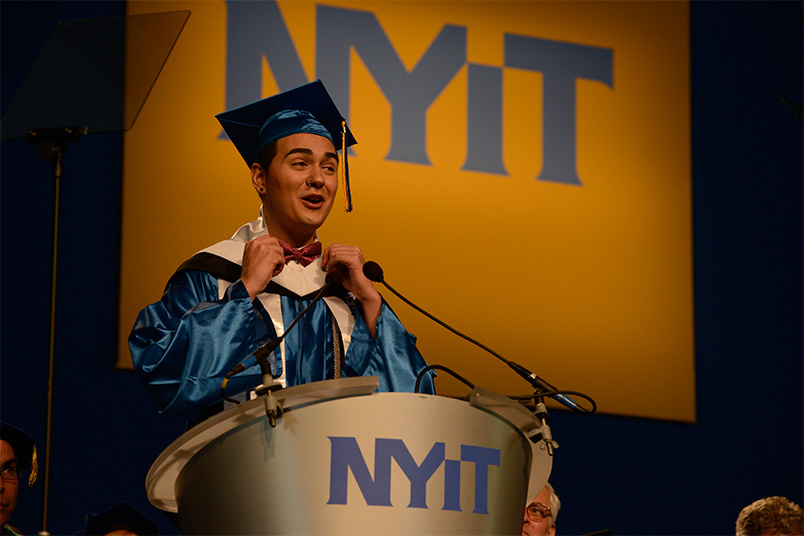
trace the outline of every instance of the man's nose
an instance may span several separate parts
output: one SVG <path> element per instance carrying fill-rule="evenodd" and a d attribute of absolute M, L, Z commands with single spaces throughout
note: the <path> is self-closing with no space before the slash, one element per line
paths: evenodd
<path fill-rule="evenodd" d="M 324 183 L 324 179 L 323 172 L 320 168 L 316 166 L 312 166 L 308 183 L 312 186 L 318 188 L 322 187 Z"/>

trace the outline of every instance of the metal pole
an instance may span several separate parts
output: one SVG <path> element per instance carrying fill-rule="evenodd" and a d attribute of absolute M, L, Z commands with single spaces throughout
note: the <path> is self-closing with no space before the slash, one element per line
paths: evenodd
<path fill-rule="evenodd" d="M 67 143 L 76 141 L 87 132 L 87 127 L 63 127 L 29 131 L 26 137 L 26 142 L 31 145 L 37 145 L 37 155 L 40 160 L 52 162 L 52 175 L 54 183 L 53 218 L 53 231 L 51 277 L 50 321 L 46 395 L 46 410 L 44 456 L 42 467 L 42 518 L 39 536 L 50 536 L 47 529 L 48 519 L 51 448 L 53 401 L 53 391 L 55 360 L 56 311 L 57 291 L 60 191 L 61 180 L 63 173 L 63 158 Z"/>
<path fill-rule="evenodd" d="M 52 424 L 53 398 L 53 385 L 55 357 L 56 309 L 58 261 L 60 191 L 64 146 L 60 145 L 57 149 L 53 162 L 54 197 L 53 206 L 53 231 L 51 278 L 50 320 L 46 397 L 46 419 L 44 452 L 42 500 L 42 517 L 39 535 L 44 536 L 50 535 L 47 528 L 49 501 L 49 495 Z"/>

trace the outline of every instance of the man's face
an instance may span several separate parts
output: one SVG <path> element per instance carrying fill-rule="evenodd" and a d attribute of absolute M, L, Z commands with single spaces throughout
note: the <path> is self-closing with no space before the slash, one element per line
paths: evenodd
<path fill-rule="evenodd" d="M 7 481 L 3 478 L 0 478 L 0 527 L 4 527 L 10 519 L 16 505 L 19 484 L 17 480 Z M 0 440 L 0 469 L 5 474 L 6 470 L 16 466 L 16 461 L 14 451 L 11 445 L 7 441 Z"/>
<path fill-rule="evenodd" d="M 545 517 L 540 521 L 531 521 L 525 511 L 522 532 L 522 536 L 555 536 L 555 525 L 552 516 Z M 540 503 L 545 506 L 550 507 L 549 492 L 545 487 L 531 504 Z"/>
<path fill-rule="evenodd" d="M 293 243 L 301 237 L 307 240 L 323 224 L 331 210 L 338 184 L 337 175 L 338 158 L 334 145 L 326 138 L 314 134 L 299 133 L 277 140 L 277 153 L 270 165 L 266 175 L 262 180 L 265 190 L 264 201 L 265 205 L 264 216 L 269 233 L 298 247 L 305 244 Z"/>

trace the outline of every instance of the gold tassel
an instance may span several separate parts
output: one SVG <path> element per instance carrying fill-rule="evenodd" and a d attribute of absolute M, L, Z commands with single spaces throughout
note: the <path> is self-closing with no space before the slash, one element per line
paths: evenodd
<path fill-rule="evenodd" d="M 29 477 L 28 486 L 33 486 L 37 478 L 38 474 L 38 463 L 36 447 L 34 445 L 32 455 L 32 464 L 31 473 Z"/>
<path fill-rule="evenodd" d="M 350 185 L 348 166 L 348 150 L 346 138 L 347 136 L 346 123 L 344 119 L 342 122 L 342 156 L 343 162 L 339 170 L 339 176 L 344 198 L 344 209 L 346 213 L 350 213 L 353 209 L 352 204 Z"/>

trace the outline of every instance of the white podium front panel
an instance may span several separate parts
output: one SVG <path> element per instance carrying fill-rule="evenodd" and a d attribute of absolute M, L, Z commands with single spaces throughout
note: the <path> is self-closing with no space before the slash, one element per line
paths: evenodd
<path fill-rule="evenodd" d="M 540 486 L 546 481 L 553 460 L 506 419 L 463 401 L 429 395 L 402 393 L 382 393 L 303 403 L 286 410 L 273 429 L 264 415 L 243 419 L 241 407 L 218 416 L 219 427 L 226 421 L 235 421 L 229 430 L 205 442 L 192 452 L 181 452 L 182 437 L 167 450 L 173 453 L 155 463 L 149 475 L 149 497 L 157 506 L 170 508 L 169 500 L 160 505 L 151 491 L 159 487 L 152 477 L 181 457 L 175 484 L 175 500 L 184 534 L 520 534 L 529 482 L 533 486 L 531 465 L 533 461 Z"/>

